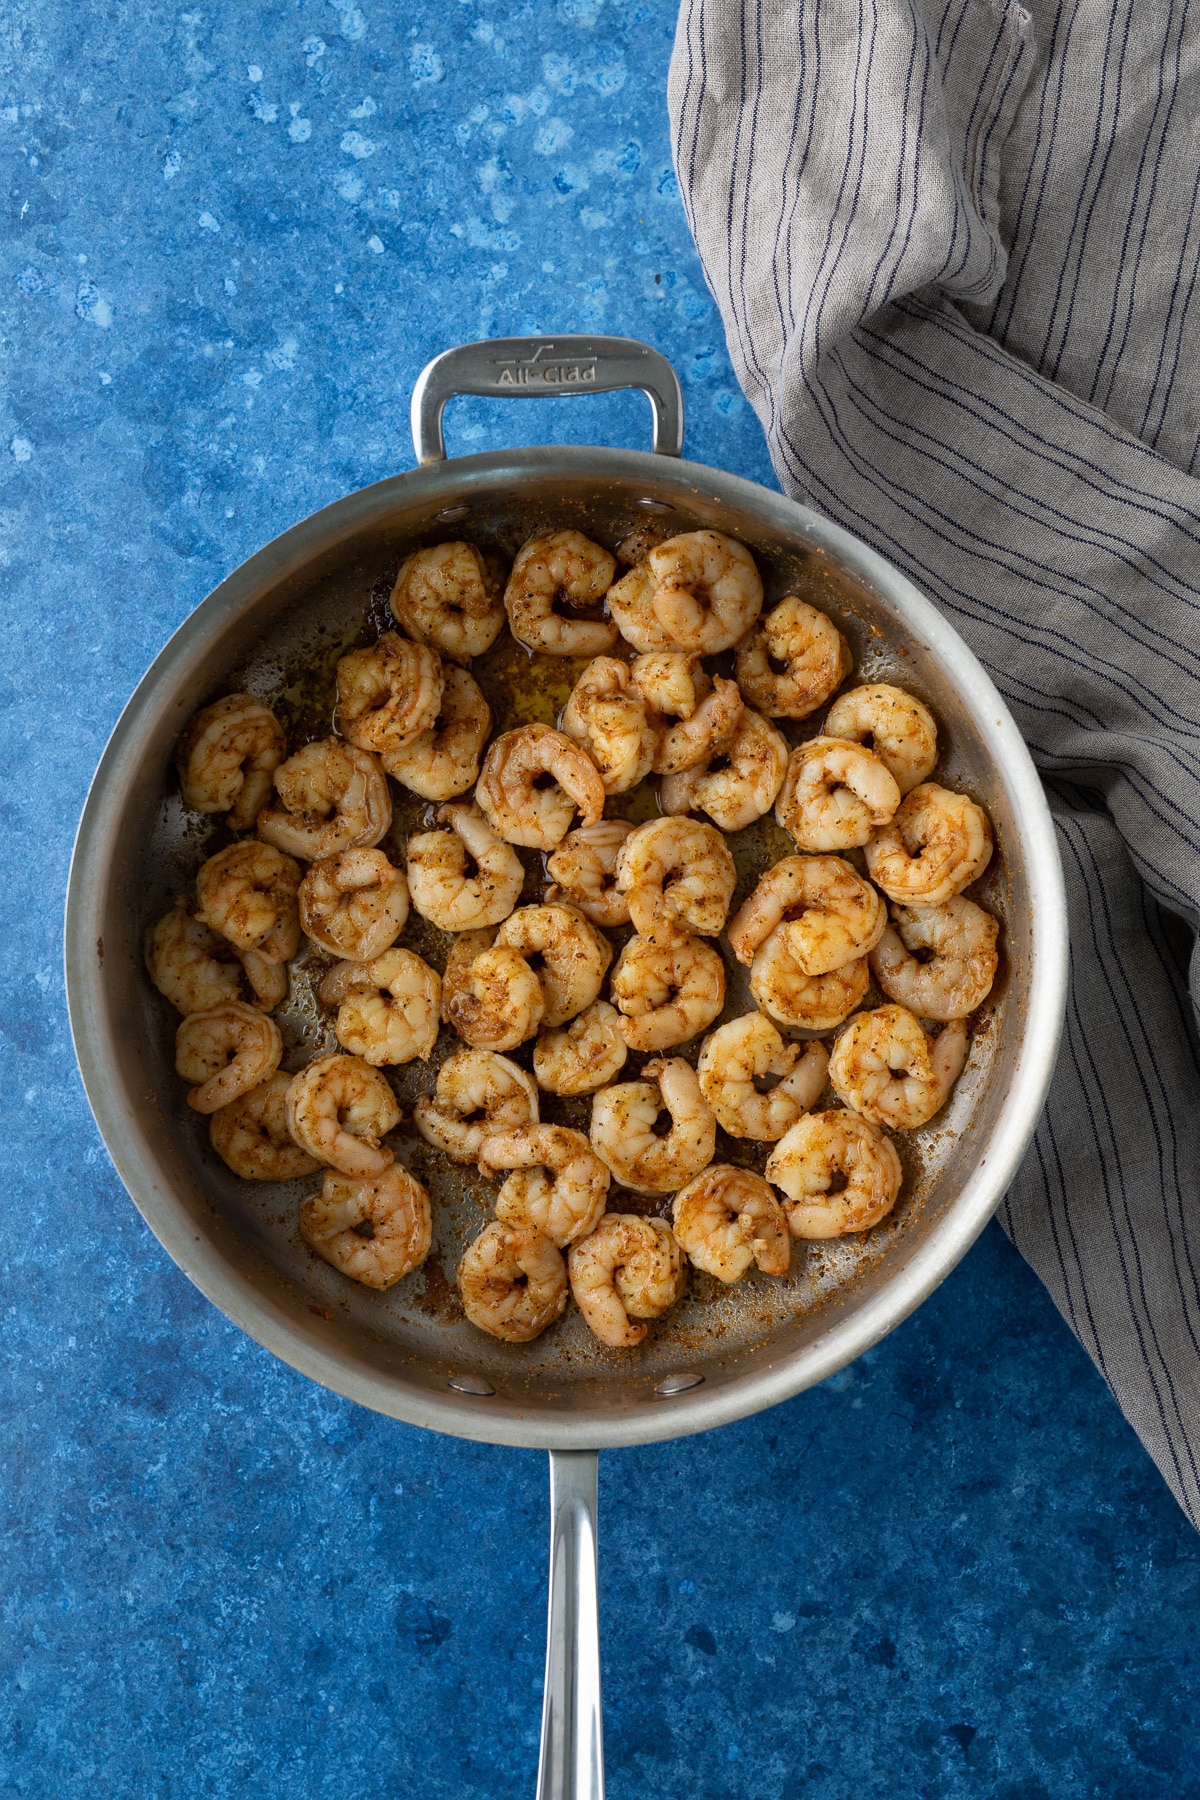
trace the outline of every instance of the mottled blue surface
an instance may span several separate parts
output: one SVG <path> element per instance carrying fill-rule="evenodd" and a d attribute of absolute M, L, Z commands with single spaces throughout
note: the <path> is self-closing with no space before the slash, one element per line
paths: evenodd
<path fill-rule="evenodd" d="M 165 14 L 129 5 L 10 0 L 0 17 L 0 138 L 10 173 L 0 269 L 3 787 L 4 1298 L 0 1800 L 219 1796 L 500 1800 L 532 1791 L 540 1692 L 546 1516 L 543 1460 L 403 1429 L 314 1388 L 240 1336 L 180 1276 L 136 1217 L 99 1144 L 74 1071 L 58 972 L 61 899 L 75 818 L 108 730 L 148 660 L 206 590 L 269 536 L 340 493 L 408 465 L 407 394 L 422 363 L 450 343 L 489 333 L 596 328 L 648 338 L 675 358 L 688 392 L 688 454 L 770 481 L 761 435 L 733 380 L 671 178 L 663 99 L 672 5 L 565 0 L 558 5 L 279 3 Z M 709 1797 L 1182 1800 L 1200 1795 L 1199 1545 L 1037 1283 L 994 1227 L 929 1304 L 871 1355 L 815 1393 L 716 1435 L 608 1457 L 602 1466 L 603 1595 L 611 1793 Z M 646 403 L 622 397 L 511 408 L 459 403 L 450 415 L 451 448 L 563 439 L 646 443 Z"/>

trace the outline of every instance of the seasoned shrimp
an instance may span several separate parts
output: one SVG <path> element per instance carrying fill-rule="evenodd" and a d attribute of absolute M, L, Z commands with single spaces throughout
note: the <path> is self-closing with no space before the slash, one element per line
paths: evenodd
<path fill-rule="evenodd" d="M 656 945 L 639 936 L 630 940 L 621 953 L 611 979 L 611 997 L 624 1016 L 619 1027 L 629 1048 L 637 1053 L 671 1048 L 695 1036 L 715 1020 L 724 1006 L 725 986 L 724 964 L 718 951 L 699 938 L 687 938 Z"/>
<path fill-rule="evenodd" d="M 390 1085 L 380 1071 L 356 1056 L 334 1053 L 314 1060 L 290 1081 L 286 1104 L 288 1130 L 296 1142 L 320 1162 L 350 1176 L 372 1177 L 380 1175 L 394 1160 L 394 1152 L 378 1141 L 400 1122 L 401 1113 Z"/>
<path fill-rule="evenodd" d="M 258 816 L 258 836 L 286 853 L 306 861 L 315 861 L 355 847 L 374 847 L 385 835 L 391 825 L 392 805 L 386 776 L 373 754 L 332 737 L 305 746 L 276 770 L 274 781 L 284 809 L 265 808 Z"/>
<path fill-rule="evenodd" d="M 505 614 L 498 584 L 477 548 L 465 542 L 452 541 L 418 551 L 401 565 L 390 599 L 392 615 L 413 640 L 435 647 L 440 653 L 462 664 L 485 653 L 493 644 L 503 626 Z"/>
<path fill-rule="evenodd" d="M 533 1340 L 562 1315 L 568 1299 L 567 1269 L 561 1253 L 546 1235 L 531 1226 L 517 1227 L 494 1219 L 466 1249 L 458 1269 L 458 1283 L 466 1317 L 474 1326 L 505 1342 L 520 1343 Z"/>
<path fill-rule="evenodd" d="M 901 1005 L 889 1004 L 853 1017 L 837 1039 L 829 1061 L 829 1081 L 845 1105 L 875 1123 L 902 1130 L 913 1129 L 927 1122 L 941 1108 L 964 1066 L 968 1048 L 967 1028 L 962 1018 L 946 1024 L 936 1039 L 929 1039 L 916 1017 Z"/>
<path fill-rule="evenodd" d="M 531 723 L 499 735 L 489 747 L 476 789 L 476 799 L 500 836 L 510 843 L 545 851 L 554 850 L 567 832 L 577 807 L 585 826 L 595 825 L 602 817 L 605 795 L 601 775 L 585 750 L 567 735 L 543 724 Z M 539 777 L 553 776 L 552 785 L 539 786 Z"/>
<path fill-rule="evenodd" d="M 708 764 L 731 750 L 746 715 L 742 697 L 736 683 L 722 677 L 697 676 L 700 698 L 688 717 L 662 731 L 657 744 L 653 765 L 655 772 L 671 776 Z"/>
<path fill-rule="evenodd" d="M 188 1106 L 206 1115 L 235 1101 L 275 1073 L 282 1056 L 282 1039 L 276 1022 L 257 1008 L 235 1000 L 187 1016 L 177 1029 L 175 1065 L 178 1075 L 195 1084 L 187 1096 Z"/>
<path fill-rule="evenodd" d="M 492 713 L 476 681 L 467 671 L 452 664 L 444 669 L 444 684 L 439 711 L 432 727 L 410 742 L 383 758 L 386 771 L 411 791 L 430 801 L 445 801 L 467 792 L 478 778 L 480 759 L 492 725 Z"/>
<path fill-rule="evenodd" d="M 786 857 L 768 869 L 729 925 L 729 942 L 740 962 L 747 965 L 772 931 L 785 919 L 794 922 L 788 938 L 790 952 L 805 975 L 822 975 L 870 952 L 886 928 L 886 906 L 877 892 L 844 859 L 832 856 Z"/>
<path fill-rule="evenodd" d="M 476 931 L 498 924 L 510 914 L 521 892 L 525 872 L 515 851 L 498 835 L 477 807 L 465 803 L 440 807 L 437 818 L 450 829 L 417 834 L 408 840 L 408 881 L 413 907 L 438 928 L 450 932 Z M 467 873 L 469 859 L 474 865 L 474 874 Z"/>
<path fill-rule="evenodd" d="M 441 977 L 419 957 L 406 949 L 391 948 L 370 962 L 347 966 L 359 972 L 341 1001 L 335 1025 L 336 1037 L 345 1050 L 374 1066 L 396 1065 L 429 1056 L 438 1035 L 441 1001 Z"/>
<path fill-rule="evenodd" d="M 681 814 L 693 810 L 705 811 L 724 832 L 739 831 L 771 811 L 788 767 L 789 747 L 781 733 L 760 715 L 746 708 L 725 753 L 663 778 L 659 798 L 666 814 Z"/>
<path fill-rule="evenodd" d="M 767 1275 L 786 1275 L 790 1266 L 791 1244 L 786 1218 L 767 1180 L 753 1172 L 727 1164 L 714 1164 L 676 1194 L 671 1208 L 676 1239 L 694 1266 L 728 1284 L 737 1283 L 754 1264 Z"/>
<path fill-rule="evenodd" d="M 278 1069 L 273 1075 L 210 1115 L 209 1136 L 213 1148 L 236 1174 L 247 1179 L 286 1182 L 313 1173 L 320 1165 L 292 1140 L 286 1122 L 286 1096 L 292 1078 Z"/>
<path fill-rule="evenodd" d="M 826 1239 L 867 1230 L 891 1212 L 900 1191 L 903 1171 L 894 1145 L 875 1124 L 850 1111 L 837 1109 L 802 1116 L 777 1145 L 766 1163 L 765 1177 L 788 1196 L 783 1206 L 792 1235 L 801 1239 Z M 830 1192 L 836 1178 L 843 1184 L 840 1191 Z"/>
<path fill-rule="evenodd" d="M 422 1095 L 414 1105 L 413 1119 L 424 1140 L 443 1150 L 453 1163 L 477 1163 L 487 1136 L 539 1122 L 538 1086 L 527 1072 L 506 1058 L 488 1050 L 468 1049 L 449 1056 L 439 1072 L 434 1095 Z"/>
<path fill-rule="evenodd" d="M 759 1012 L 738 1017 L 718 1027 L 702 1044 L 698 1065 L 700 1088 L 722 1128 L 731 1136 L 769 1142 L 781 1138 L 799 1116 L 814 1105 L 825 1085 L 829 1055 L 818 1040 L 804 1046 L 785 1043 L 773 1024 Z M 764 1091 L 757 1085 L 772 1076 L 777 1082 Z"/>
<path fill-rule="evenodd" d="M 349 652 L 337 662 L 337 726 L 348 741 L 360 749 L 374 753 L 384 761 L 433 727 L 441 706 L 444 677 L 438 651 L 390 632 L 384 632 L 373 647 Z"/>
<path fill-rule="evenodd" d="M 670 1227 L 664 1220 L 627 1214 L 605 1214 L 589 1236 L 571 1247 L 567 1257 L 571 1291 L 590 1329 L 599 1340 L 612 1348 L 632 1348 L 644 1339 L 648 1325 L 630 1321 L 658 1319 L 682 1296 L 687 1282 L 686 1261 Z"/>
<path fill-rule="evenodd" d="M 765 615 L 737 647 L 736 664 L 737 681 L 747 701 L 768 718 L 804 719 L 820 707 L 853 669 L 850 648 L 830 618 L 798 597 L 789 596 Z"/>
<path fill-rule="evenodd" d="M 845 739 L 868 745 L 889 770 L 903 796 L 930 776 L 938 759 L 937 730 L 934 719 L 922 702 L 906 691 L 885 683 L 860 686 L 842 695 L 831 708 L 825 720 L 824 735 L 828 738 Z"/>
<path fill-rule="evenodd" d="M 628 903 L 615 884 L 620 850 L 634 828 L 628 821 L 603 819 L 593 825 L 578 828 L 568 833 L 559 848 L 547 859 L 546 869 L 553 882 L 544 895 L 547 903 L 568 902 L 595 924 L 605 929 L 612 929 L 630 921 Z"/>
<path fill-rule="evenodd" d="M 799 850 L 811 852 L 837 851 L 866 844 L 874 831 L 888 824 L 900 803 L 900 791 L 892 775 L 875 753 L 841 739 L 820 737 L 804 743 L 792 752 L 776 807 L 777 822 L 791 835 Z"/>
<path fill-rule="evenodd" d="M 620 1027 L 620 1016 L 610 1004 L 597 999 L 566 1027 L 540 1033 L 533 1052 L 533 1066 L 538 1085 L 545 1090 L 560 1095 L 579 1095 L 593 1093 L 615 1078 L 626 1061 L 628 1052 Z"/>
<path fill-rule="evenodd" d="M 146 932 L 145 961 L 153 984 L 184 1016 L 202 1012 L 239 998 L 240 980 L 230 945 L 195 916 L 194 902 L 186 896 L 178 897 L 171 911 Z"/>
<path fill-rule="evenodd" d="M 668 651 L 675 647 L 655 614 L 654 603 L 657 581 L 648 564 L 643 562 L 631 569 L 610 587 L 607 597 L 607 607 L 622 636 L 634 649 L 643 654 Z"/>
<path fill-rule="evenodd" d="M 375 1290 L 385 1290 L 417 1268 L 427 1257 L 433 1233 L 429 1197 L 423 1185 L 397 1162 L 378 1175 L 351 1177 L 331 1169 L 326 1173 L 321 1191 L 306 1198 L 299 1208 L 299 1228 L 302 1239 L 317 1255 L 347 1276 Z"/>
<path fill-rule="evenodd" d="M 666 1193 L 683 1186 L 711 1162 L 715 1146 L 716 1117 L 701 1091 L 695 1070 L 681 1058 L 659 1059 L 646 1063 L 639 1080 L 608 1087 L 598 1092 L 593 1103 L 590 1135 L 593 1148 L 618 1181 L 637 1193 Z M 669 1112 L 672 1126 L 665 1136 L 656 1135 L 655 1126 L 662 1110 Z"/>
<path fill-rule="evenodd" d="M 761 611 L 764 589 L 752 556 L 739 542 L 711 529 L 678 535 L 649 551 L 646 563 L 656 583 L 652 602 L 654 614 L 671 644 L 708 656 L 730 648 L 751 628 Z"/>
<path fill-rule="evenodd" d="M 756 1004 L 779 1023 L 821 1032 L 841 1024 L 865 997 L 870 979 L 868 959 L 863 955 L 821 975 L 813 976 L 806 974 L 793 947 L 793 938 L 798 928 L 796 922 L 784 921 L 770 933 L 753 958 L 749 986 Z"/>
<path fill-rule="evenodd" d="M 617 640 L 617 629 L 609 620 L 565 618 L 559 608 L 581 611 L 601 603 L 613 581 L 616 566 L 612 555 L 575 530 L 562 530 L 528 540 L 517 553 L 503 598 L 513 636 L 528 648 L 552 655 L 592 657 L 610 652 Z"/>
<path fill-rule="evenodd" d="M 510 1224 L 531 1226 L 543 1232 L 560 1250 L 584 1237 L 595 1227 L 604 1211 L 610 1180 L 609 1172 L 581 1132 L 553 1125 L 530 1124 L 488 1136 L 478 1163 L 484 1177 L 494 1177 L 500 1170 L 513 1170 L 501 1189 L 495 1204 L 496 1217 Z"/>
<path fill-rule="evenodd" d="M 299 918 L 305 934 L 322 948 L 337 956 L 366 963 L 390 947 L 405 926 L 409 910 L 409 893 L 406 877 L 379 849 L 351 849 L 313 863 L 299 887 Z"/>
<path fill-rule="evenodd" d="M 648 717 L 646 703 L 639 691 L 631 685 L 629 664 L 612 657 L 597 657 L 585 667 L 575 684 L 560 720 L 562 732 L 584 745 L 599 770 L 606 794 L 623 794 L 642 780 L 653 766 L 658 734 Z"/>
<path fill-rule="evenodd" d="M 924 906 L 944 905 L 984 872 L 993 850 L 992 828 L 986 812 L 968 797 L 932 783 L 922 783 L 906 796 L 888 827 L 866 846 L 865 854 L 870 877 L 893 901 Z"/>
<path fill-rule="evenodd" d="M 249 694 L 233 694 L 200 711 L 179 741 L 174 752 L 184 804 L 203 813 L 227 812 L 229 828 L 239 832 L 251 828 L 270 795 L 272 775 L 286 753 L 285 733 L 269 708 Z"/>
<path fill-rule="evenodd" d="M 626 838 L 617 860 L 617 888 L 625 895 L 634 927 L 649 943 L 664 944 L 693 933 L 717 936 L 725 924 L 737 877 L 733 857 L 721 833 L 709 825 L 688 819 L 658 818 L 638 827 Z"/>
<path fill-rule="evenodd" d="M 569 905 L 554 904 L 519 908 L 503 922 L 496 936 L 496 945 L 514 948 L 536 969 L 544 996 L 543 1022 L 548 1028 L 562 1025 L 592 1004 L 597 997 L 613 955 L 612 946 L 594 925 Z"/>
<path fill-rule="evenodd" d="M 301 870 L 293 858 L 262 842 L 248 840 L 230 846 L 208 859 L 197 872 L 197 917 L 233 944 L 238 951 L 254 951 L 265 963 L 284 963 L 295 955 L 301 937 L 297 898 Z"/>
<path fill-rule="evenodd" d="M 507 945 L 492 946 L 493 929 L 460 933 L 449 953 L 443 977 L 443 1017 L 470 1046 L 502 1052 L 512 1049 L 535 1035 L 545 1011 L 545 999 L 540 979 L 519 951 Z"/>
<path fill-rule="evenodd" d="M 871 967 L 884 994 L 922 1018 L 944 1021 L 965 1017 L 981 1005 L 990 991 L 998 965 L 997 942 L 999 926 L 995 918 L 966 897 L 956 896 L 940 906 L 892 907 L 892 923 L 871 953 Z M 929 952 L 930 961 L 918 960 L 917 951 Z"/>

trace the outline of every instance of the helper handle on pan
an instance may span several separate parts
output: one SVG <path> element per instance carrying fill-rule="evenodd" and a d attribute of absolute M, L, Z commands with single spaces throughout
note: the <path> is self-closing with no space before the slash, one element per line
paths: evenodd
<path fill-rule="evenodd" d="M 633 339 L 558 334 L 547 338 L 525 337 L 489 340 L 463 345 L 444 352 L 424 368 L 413 390 L 410 415 L 417 462 L 423 465 L 446 460 L 441 416 L 448 399 L 463 394 L 493 397 L 549 397 L 634 388 L 646 393 L 654 410 L 654 452 L 679 457 L 683 442 L 683 398 L 679 380 L 670 362 L 656 350 Z"/>
<path fill-rule="evenodd" d="M 604 1800 L 604 1781 L 597 1573 L 597 1451 L 550 1451 L 551 1526 L 548 1628 L 537 1800 Z"/>

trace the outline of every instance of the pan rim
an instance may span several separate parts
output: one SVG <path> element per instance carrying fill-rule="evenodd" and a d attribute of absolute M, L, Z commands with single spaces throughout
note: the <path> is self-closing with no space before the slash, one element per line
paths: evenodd
<path fill-rule="evenodd" d="M 785 495 L 703 464 L 636 451 L 588 447 L 539 446 L 477 455 L 406 471 L 345 496 L 294 524 L 239 564 L 185 618 L 145 671 L 112 730 L 91 782 L 77 831 L 68 879 L 64 941 L 68 1013 L 84 1088 L 109 1156 L 143 1218 L 177 1265 L 214 1305 L 264 1348 L 320 1384 L 385 1415 L 450 1435 L 517 1447 L 565 1449 L 633 1445 L 712 1429 L 782 1402 L 835 1373 L 898 1326 L 952 1270 L 993 1215 L 1036 1127 L 1054 1066 L 1067 995 L 1067 934 L 1065 890 L 1051 815 L 1034 764 L 1007 707 L 984 668 L 952 626 L 907 578 L 849 532 Z M 253 593 L 286 577 L 392 510 L 400 494 L 457 503 L 500 478 L 545 473 L 550 469 L 646 485 L 646 491 L 709 492 L 827 553 L 895 606 L 966 699 L 1018 819 L 1033 922 L 1023 1034 L 1009 1086 L 983 1155 L 922 1245 L 877 1290 L 841 1316 L 815 1341 L 725 1382 L 662 1398 L 648 1390 L 646 1403 L 620 1412 L 599 1408 L 563 1414 L 499 1395 L 480 1397 L 407 1385 L 400 1374 L 366 1369 L 348 1353 L 320 1343 L 315 1333 L 231 1264 L 214 1239 L 201 1236 L 144 1142 L 128 1095 L 110 1078 L 112 1031 L 95 974 L 107 846 L 119 822 L 138 742 L 164 687 L 195 665 Z"/>

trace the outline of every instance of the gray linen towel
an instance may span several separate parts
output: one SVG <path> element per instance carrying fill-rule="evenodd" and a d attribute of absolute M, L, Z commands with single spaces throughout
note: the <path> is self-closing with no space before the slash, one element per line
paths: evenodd
<path fill-rule="evenodd" d="M 1200 902 L 1200 283 L 1200 116 L 1192 98 L 1200 55 L 1200 17 L 1182 0 L 1036 0 L 1031 10 L 999 0 L 683 0 L 669 87 L 678 180 L 741 382 L 762 421 L 782 485 L 887 555 L 947 612 L 997 680 L 1051 788 L 1072 911 L 1072 985 L 1062 1052 L 1043 1124 L 1000 1216 L 1096 1363 L 1193 1523 L 1200 1525 L 1200 1074 L 1185 968 Z"/>

